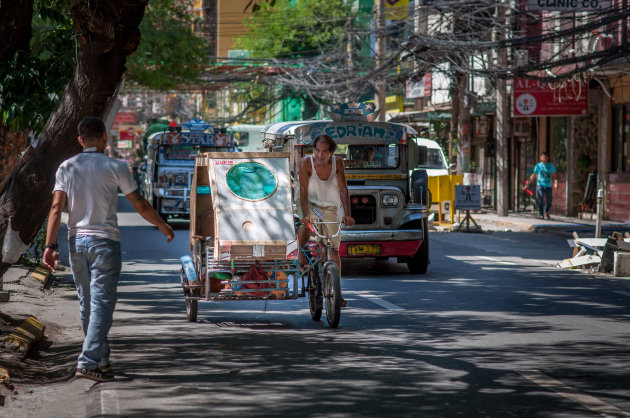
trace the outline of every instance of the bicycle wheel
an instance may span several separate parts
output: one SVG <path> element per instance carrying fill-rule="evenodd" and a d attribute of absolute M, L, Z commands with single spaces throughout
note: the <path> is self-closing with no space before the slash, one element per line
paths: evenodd
<path fill-rule="evenodd" d="M 324 266 L 324 294 L 326 302 L 326 316 L 330 328 L 337 328 L 340 320 L 341 306 L 341 297 L 340 274 L 337 266 L 334 262 L 330 261 Z"/>
<path fill-rule="evenodd" d="M 186 310 L 187 320 L 190 322 L 195 322 L 197 318 L 198 306 L 198 300 L 194 299 L 190 299 L 186 298 L 185 303 L 186 301 Z"/>
<path fill-rule="evenodd" d="M 314 321 L 320 320 L 322 314 L 323 302 L 323 297 L 318 265 L 314 264 L 308 273 L 308 284 L 307 288 L 308 292 L 309 308 L 310 308 L 311 316 Z"/>

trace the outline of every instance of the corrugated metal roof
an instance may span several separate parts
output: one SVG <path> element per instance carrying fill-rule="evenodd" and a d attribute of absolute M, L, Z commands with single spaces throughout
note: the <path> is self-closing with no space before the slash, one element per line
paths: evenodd
<path fill-rule="evenodd" d="M 261 132 L 264 138 L 271 138 L 277 136 L 290 136 L 295 134 L 296 130 L 300 127 L 324 122 L 325 123 L 335 124 L 335 122 L 328 120 L 310 120 L 308 121 L 298 121 L 274 123 L 265 127 Z M 414 136 L 418 134 L 415 129 L 408 125 L 399 123 L 395 123 L 395 125 L 399 125 L 405 128 L 407 135 Z M 362 122 L 363 124 L 367 125 L 371 122 Z M 377 124 L 380 122 L 375 122 L 373 123 Z M 343 125 L 343 122 L 339 123 Z"/>

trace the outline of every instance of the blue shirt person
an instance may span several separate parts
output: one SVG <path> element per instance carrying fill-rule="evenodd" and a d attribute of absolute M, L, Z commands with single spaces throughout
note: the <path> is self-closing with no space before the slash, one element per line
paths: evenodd
<path fill-rule="evenodd" d="M 553 163 L 549 162 L 549 154 L 543 151 L 540 155 L 540 162 L 535 165 L 534 171 L 525 185 L 524 190 L 537 178 L 537 199 L 539 214 L 539 218 L 543 219 L 544 218 L 550 219 L 550 211 L 552 204 L 552 181 L 556 181 L 556 168 Z"/>

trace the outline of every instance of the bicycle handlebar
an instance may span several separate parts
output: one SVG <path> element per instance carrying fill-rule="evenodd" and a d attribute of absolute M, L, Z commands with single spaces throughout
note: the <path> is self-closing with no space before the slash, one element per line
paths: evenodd
<path fill-rule="evenodd" d="M 334 238 L 340 235 L 343 222 L 335 222 L 313 221 L 309 221 L 308 226 L 312 233 L 314 233 L 317 237 L 322 239 L 327 238 Z M 324 235 L 320 234 L 318 230 L 312 226 L 316 225 L 320 225 L 322 224 L 337 224 L 338 228 L 337 232 L 333 235 L 327 236 L 329 235 Z"/>

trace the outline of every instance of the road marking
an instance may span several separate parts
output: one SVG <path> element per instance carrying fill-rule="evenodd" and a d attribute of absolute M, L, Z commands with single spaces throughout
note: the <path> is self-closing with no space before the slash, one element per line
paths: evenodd
<path fill-rule="evenodd" d="M 578 390 L 548 376 L 536 370 L 526 370 L 519 373 L 529 380 L 562 396 L 578 403 L 590 410 L 598 413 L 603 416 L 630 417 L 630 413 L 616 407 L 590 395 L 588 395 Z"/>
<path fill-rule="evenodd" d="M 368 292 L 364 291 L 353 291 L 349 293 L 354 293 L 369 300 L 374 303 L 386 309 L 400 311 L 405 309 L 399 306 L 389 302 Z"/>
<path fill-rule="evenodd" d="M 120 411 L 118 399 L 115 389 L 102 389 L 100 392 L 100 401 L 101 415 L 119 415 Z"/>
<path fill-rule="evenodd" d="M 499 264 L 510 265 L 516 265 L 516 263 L 505 261 L 496 258 L 485 256 L 478 256 L 478 258 L 479 258 L 491 261 Z"/>

